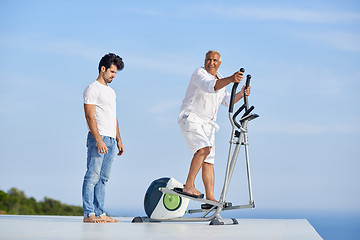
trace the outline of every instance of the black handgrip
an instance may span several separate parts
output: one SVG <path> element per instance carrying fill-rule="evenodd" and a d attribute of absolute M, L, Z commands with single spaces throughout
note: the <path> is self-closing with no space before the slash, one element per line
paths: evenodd
<path fill-rule="evenodd" d="M 229 108 L 229 112 L 232 113 L 233 111 L 235 97 L 236 91 L 237 86 L 238 88 L 238 83 L 234 83 L 232 88 L 230 102 Z"/>
<path fill-rule="evenodd" d="M 249 84 L 250 85 L 251 76 L 249 73 L 247 76 L 246 82 L 245 89 L 248 88 Z"/>
<path fill-rule="evenodd" d="M 229 112 L 232 113 L 233 111 L 234 103 L 236 92 L 236 88 L 238 87 L 238 83 L 234 83 L 234 84 L 232 88 L 230 102 L 229 108 Z M 245 69 L 244 68 L 240 68 L 240 70 L 239 71 L 243 73 L 245 72 Z"/>
<path fill-rule="evenodd" d="M 245 90 L 249 87 L 251 78 L 251 76 L 249 73 L 247 76 L 246 83 L 244 91 L 244 100 L 245 108 L 246 112 L 248 110 L 248 106 L 247 95 L 245 94 Z"/>

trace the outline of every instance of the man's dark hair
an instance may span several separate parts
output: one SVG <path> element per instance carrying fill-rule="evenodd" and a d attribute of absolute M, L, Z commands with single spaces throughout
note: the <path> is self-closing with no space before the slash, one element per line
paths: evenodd
<path fill-rule="evenodd" d="M 122 58 L 117 55 L 113 53 L 108 53 L 110 54 L 106 54 L 100 61 L 98 69 L 99 69 L 99 74 L 101 70 L 102 65 L 103 66 L 104 66 L 106 71 L 112 64 L 116 65 L 118 71 L 121 71 L 124 67 L 124 63 L 122 59 Z"/>

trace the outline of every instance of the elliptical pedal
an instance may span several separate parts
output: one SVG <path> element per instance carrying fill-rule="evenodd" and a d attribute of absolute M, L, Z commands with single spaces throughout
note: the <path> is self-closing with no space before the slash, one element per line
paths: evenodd
<path fill-rule="evenodd" d="M 215 209 L 218 207 L 211 204 L 205 203 L 206 204 L 201 204 L 201 209 L 207 210 L 213 208 L 211 207 L 215 207 Z M 231 207 L 232 205 L 232 203 L 231 202 L 227 202 L 224 204 L 224 208 Z"/>
<path fill-rule="evenodd" d="M 206 204 L 201 204 L 201 209 L 207 210 L 212 208 L 213 207 L 217 208 L 217 207 L 211 204 L 205 203 Z"/>

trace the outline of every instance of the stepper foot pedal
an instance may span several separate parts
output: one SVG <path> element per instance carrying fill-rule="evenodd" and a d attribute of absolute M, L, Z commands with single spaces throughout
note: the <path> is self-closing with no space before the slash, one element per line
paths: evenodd
<path fill-rule="evenodd" d="M 232 207 L 232 203 L 230 202 L 226 202 L 224 208 L 231 207 Z"/>

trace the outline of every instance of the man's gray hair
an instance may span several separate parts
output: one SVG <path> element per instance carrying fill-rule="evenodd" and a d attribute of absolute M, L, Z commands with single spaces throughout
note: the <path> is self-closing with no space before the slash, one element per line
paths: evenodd
<path fill-rule="evenodd" d="M 211 53 L 215 53 L 219 55 L 220 56 L 219 59 L 220 63 L 221 61 L 221 56 L 220 52 L 219 52 L 215 50 L 210 50 L 206 53 L 205 58 L 206 60 L 207 55 Z"/>

